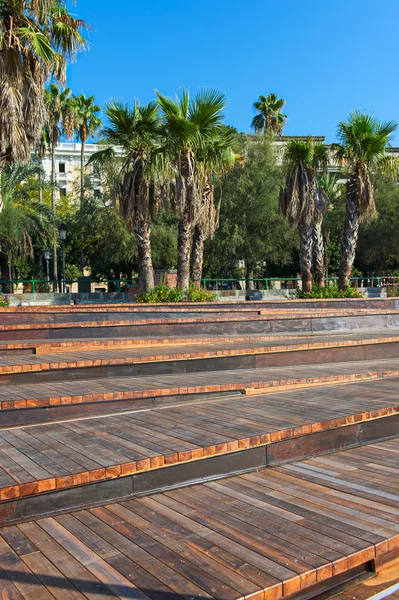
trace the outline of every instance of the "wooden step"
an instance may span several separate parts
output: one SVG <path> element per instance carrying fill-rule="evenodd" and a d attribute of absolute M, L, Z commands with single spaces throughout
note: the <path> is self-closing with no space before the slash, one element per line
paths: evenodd
<path fill-rule="evenodd" d="M 115 309 L 145 311 L 163 311 L 171 309 L 179 310 L 183 308 L 191 310 L 225 309 L 230 310 L 236 310 L 245 309 L 250 310 L 254 308 L 261 309 L 278 310 L 320 308 L 332 309 L 337 308 L 341 310 L 345 308 L 379 308 L 383 307 L 391 309 L 399 308 L 399 297 L 389 298 L 334 298 L 316 299 L 274 299 L 245 301 L 237 300 L 232 301 L 220 300 L 212 302 L 192 302 L 164 303 L 160 304 L 127 302 L 119 303 L 88 303 L 82 302 L 71 305 L 35 305 L 0 307 L 0 315 L 4 313 L 15 312 L 23 313 L 48 312 L 52 313 L 59 312 L 115 310 Z"/>
<path fill-rule="evenodd" d="M 332 336 L 322 336 L 310 340 L 306 337 L 279 341 L 275 340 L 238 342 L 221 341 L 208 343 L 180 344 L 173 345 L 171 342 L 163 347 L 130 348 L 123 345 L 113 349 L 78 351 L 59 352 L 46 354 L 42 352 L 38 355 L 12 356 L 0 357 L 0 385 L 34 383 L 49 381 L 60 381 L 67 378 L 75 380 L 104 377 L 129 377 L 175 373 L 190 373 L 226 370 L 270 367 L 341 362 L 344 357 L 349 362 L 399 357 L 399 335 L 372 336 L 364 334 L 353 338 L 349 334 L 336 339 Z"/>
<path fill-rule="evenodd" d="M 399 435 L 399 410 L 396 378 L 264 395 L 256 397 L 236 398 L 135 412 L 0 430 L 0 521 L 4 523 L 48 513 L 50 505 L 54 510 L 69 509 L 118 498 L 152 493 L 157 490 L 184 485 L 188 483 L 271 466 Z"/>
<path fill-rule="evenodd" d="M 371 571 L 388 556 L 399 555 L 399 485 L 398 464 L 399 442 L 395 440 L 285 466 L 125 501 L 21 523 L 0 529 L 0 589 L 3 597 L 48 600 L 52 598 L 134 598 L 141 600 L 168 598 L 205 598 L 225 600 L 267 600 L 312 598 L 346 580 Z"/>
<path fill-rule="evenodd" d="M 383 598 L 395 600 L 399 598 L 399 556 L 398 552 L 394 551 L 379 557 L 375 560 L 377 572 L 371 572 L 358 578 L 357 581 L 340 585 L 338 589 L 335 590 L 327 597 L 336 600 L 369 600 L 378 594 Z"/>
<path fill-rule="evenodd" d="M 332 331 L 348 331 L 362 329 L 379 329 L 399 326 L 399 310 L 346 310 L 326 313 L 321 311 L 308 311 L 302 314 L 288 314 L 252 316 L 215 316 L 167 318 L 160 314 L 151 318 L 142 319 L 140 314 L 137 319 L 122 319 L 116 320 L 111 312 L 106 320 L 89 321 L 85 320 L 60 323 L 20 323 L 12 325 L 0 325 L 0 341 L 74 338 L 113 337 L 179 336 L 204 335 L 242 335 L 246 334 L 265 335 L 276 333 L 304 333 Z"/>
<path fill-rule="evenodd" d="M 298 339 L 298 335 L 293 334 L 251 335 L 240 335 L 230 336 L 216 335 L 212 336 L 200 334 L 187 337 L 130 337 L 121 337 L 109 338 L 99 337 L 86 340 L 69 338 L 48 340 L 6 341 L 0 341 L 0 356 L 10 356 L 20 354 L 45 354 L 59 352 L 68 352 L 97 350 L 139 348 L 175 345 L 183 346 L 188 345 L 194 345 L 199 346 L 203 344 L 216 343 L 223 341 L 227 343 L 258 342 L 258 341 L 269 342 L 284 340 Z M 369 336 L 383 337 L 388 334 L 395 334 L 396 329 L 392 328 L 388 333 L 386 329 L 370 332 Z M 300 339 L 311 339 L 321 334 L 300 334 Z M 357 333 L 353 332 L 351 336 L 364 335 L 366 332 Z M 329 338 L 336 336 L 346 334 L 329 334 Z"/>
<path fill-rule="evenodd" d="M 187 374 L 183 373 L 149 376 L 105 378 L 22 384 L 0 386 L 0 427 L 49 421 L 128 410 L 137 410 L 177 403 L 184 404 L 190 401 L 220 398 L 234 394 L 240 397 L 249 390 L 259 390 L 294 389 L 298 387 L 395 377 L 399 376 L 399 359 L 392 359 L 361 361 L 351 363 L 331 363 L 316 365 L 299 365 L 288 367 L 271 367 L 255 369 L 241 369 Z"/>

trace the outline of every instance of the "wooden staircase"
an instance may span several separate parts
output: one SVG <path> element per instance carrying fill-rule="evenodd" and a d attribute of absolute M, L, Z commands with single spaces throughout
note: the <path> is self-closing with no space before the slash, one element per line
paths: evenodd
<path fill-rule="evenodd" d="M 341 303 L 264 303 L 161 307 L 140 306 L 3 309 L 0 316 L 0 598 L 187 598 L 312 598 L 339 591 L 346 582 L 364 579 L 399 558 L 399 403 L 397 394 L 399 375 L 399 312 L 393 299 Z"/>

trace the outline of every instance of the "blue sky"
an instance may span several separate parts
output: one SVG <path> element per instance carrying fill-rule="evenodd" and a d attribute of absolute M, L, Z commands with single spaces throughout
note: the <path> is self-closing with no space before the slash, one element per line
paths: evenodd
<path fill-rule="evenodd" d="M 252 105 L 258 95 L 274 92 L 285 99 L 289 120 L 284 132 L 288 135 L 327 135 L 327 141 L 334 141 L 337 123 L 346 117 L 351 110 L 358 108 L 373 112 L 380 120 L 391 119 L 399 121 L 399 58 L 397 47 L 399 24 L 399 0 L 288 0 L 281 2 L 266 0 L 256 3 L 239 0 L 77 0 L 76 13 L 94 27 L 90 34 L 91 51 L 79 55 L 77 61 L 68 70 L 68 84 L 75 94 L 94 94 L 100 104 L 113 97 L 131 102 L 135 96 L 143 103 L 153 98 L 155 89 L 172 96 L 184 86 L 193 92 L 200 87 L 216 87 L 227 94 L 226 123 L 248 132 L 253 113 Z"/>

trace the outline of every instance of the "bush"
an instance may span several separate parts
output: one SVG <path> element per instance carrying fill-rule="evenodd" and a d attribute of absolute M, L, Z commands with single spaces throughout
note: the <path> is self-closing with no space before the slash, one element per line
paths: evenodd
<path fill-rule="evenodd" d="M 392 286 L 387 286 L 387 296 L 390 297 L 398 297 L 399 295 L 399 285 L 390 285 Z"/>
<path fill-rule="evenodd" d="M 169 288 L 164 285 L 158 285 L 151 291 L 136 295 L 136 302 L 141 303 L 173 303 L 182 302 L 184 299 L 183 289 L 179 288 Z M 192 302 L 208 302 L 216 300 L 216 295 L 203 289 L 202 289 L 191 286 L 190 287 L 187 293 L 187 301 Z"/>
<path fill-rule="evenodd" d="M 0 307 L 6 307 L 10 304 L 8 299 L 4 296 L 0 294 Z"/>
<path fill-rule="evenodd" d="M 183 291 L 179 288 L 175 288 L 171 289 L 164 285 L 155 286 L 153 290 L 136 295 L 136 302 L 141 303 L 168 303 L 177 302 L 181 301 L 183 297 Z"/>
<path fill-rule="evenodd" d="M 216 301 L 217 297 L 215 293 L 206 290 L 202 288 L 198 288 L 190 285 L 187 295 L 187 301 L 192 302 L 211 302 Z"/>
<path fill-rule="evenodd" d="M 322 287 L 315 286 L 311 292 L 304 292 L 301 290 L 296 290 L 296 297 L 302 299 L 314 299 L 337 298 L 364 298 L 363 294 L 356 289 L 349 286 L 346 290 L 340 290 L 337 285 Z"/>

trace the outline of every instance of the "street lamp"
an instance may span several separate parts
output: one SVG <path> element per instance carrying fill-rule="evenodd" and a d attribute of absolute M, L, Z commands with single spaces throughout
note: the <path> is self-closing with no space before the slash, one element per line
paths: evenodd
<path fill-rule="evenodd" d="M 44 252 L 44 258 L 46 262 L 46 268 L 47 280 L 49 283 L 49 265 L 50 255 L 50 251 L 48 247 L 47 246 Z"/>
<path fill-rule="evenodd" d="M 66 284 L 65 263 L 65 244 L 67 231 L 66 226 L 65 224 L 61 224 L 59 227 L 59 234 L 62 246 L 62 272 L 63 290 L 64 295 L 66 292 Z"/>

